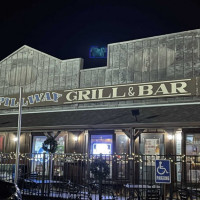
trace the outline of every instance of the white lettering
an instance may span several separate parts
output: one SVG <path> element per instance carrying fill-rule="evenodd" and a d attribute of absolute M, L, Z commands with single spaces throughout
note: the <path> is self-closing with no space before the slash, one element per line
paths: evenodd
<path fill-rule="evenodd" d="M 187 84 L 186 82 L 178 82 L 174 83 L 170 83 L 171 85 L 171 92 L 172 94 L 183 93 L 187 93 L 187 91 L 183 88 L 186 88 Z"/>
<path fill-rule="evenodd" d="M 157 180 L 170 180 L 169 176 L 156 176 Z"/>
<path fill-rule="evenodd" d="M 69 101 L 76 101 L 77 99 L 77 92 L 75 91 L 71 91 L 73 92 L 68 92 L 66 96 L 66 100 Z"/>
<path fill-rule="evenodd" d="M 78 94 L 78 100 L 80 101 L 85 100 L 89 100 L 88 94 L 89 95 L 90 94 L 90 90 L 85 90 L 81 91 L 78 91 L 79 96 Z"/>
<path fill-rule="evenodd" d="M 152 92 L 153 86 L 151 85 L 141 85 L 143 86 L 139 86 L 139 95 L 137 96 L 151 95 L 153 94 L 153 90 Z"/>
<path fill-rule="evenodd" d="M 154 94 L 155 95 L 157 95 L 159 93 L 165 94 L 169 94 L 169 93 L 165 85 L 166 84 L 161 84 L 158 88 Z"/>
<path fill-rule="evenodd" d="M 112 88 L 113 92 L 113 98 L 125 97 L 125 92 L 122 96 L 118 96 L 118 88 L 116 87 L 117 88 Z"/>
<path fill-rule="evenodd" d="M 108 95 L 110 96 L 105 97 L 107 96 L 103 96 L 103 93 L 104 89 L 98 89 L 99 93 L 99 99 L 102 99 L 111 98 L 111 94 Z"/>
<path fill-rule="evenodd" d="M 95 89 L 96 90 L 92 90 L 92 95 L 91 99 L 97 99 L 97 90 Z"/>

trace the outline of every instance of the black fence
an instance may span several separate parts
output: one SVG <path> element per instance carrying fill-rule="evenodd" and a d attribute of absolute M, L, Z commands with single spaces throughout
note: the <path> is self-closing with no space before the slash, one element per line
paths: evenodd
<path fill-rule="evenodd" d="M 33 198 L 44 199 L 92 199 L 96 200 L 105 199 L 117 199 L 121 200 L 142 199 L 188 199 L 195 200 L 200 199 L 200 156 L 170 155 L 131 155 L 123 154 L 119 155 L 115 154 L 111 155 L 63 154 L 21 154 L 19 162 L 19 172 L 18 185 L 24 198 L 22 199 L 29 199 Z M 13 182 L 15 177 L 15 153 L 8 154 L 0 154 L 0 179 Z M 170 170 L 165 167 L 162 160 L 169 160 L 170 166 Z M 171 175 L 171 181 L 162 174 Z M 171 183 L 167 183 L 155 183 L 160 181 L 167 181 Z M 161 160 L 161 162 L 157 167 L 156 160 Z M 157 173 L 161 174 L 161 178 L 158 178 Z"/>

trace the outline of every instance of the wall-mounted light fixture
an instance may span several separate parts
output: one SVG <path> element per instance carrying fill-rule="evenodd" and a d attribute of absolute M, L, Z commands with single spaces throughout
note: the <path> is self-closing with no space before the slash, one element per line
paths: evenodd
<path fill-rule="evenodd" d="M 74 136 L 74 141 L 77 142 L 78 141 L 78 137 L 76 136 Z"/>
<path fill-rule="evenodd" d="M 18 140 L 17 137 L 14 137 L 13 140 L 15 142 Z"/>
<path fill-rule="evenodd" d="M 172 134 L 168 134 L 168 136 L 167 136 L 169 140 L 172 140 L 173 139 L 173 135 Z"/>

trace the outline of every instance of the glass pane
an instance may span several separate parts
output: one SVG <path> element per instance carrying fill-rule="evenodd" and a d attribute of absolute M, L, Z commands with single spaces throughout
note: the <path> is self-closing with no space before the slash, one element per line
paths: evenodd
<path fill-rule="evenodd" d="M 56 140 L 58 144 L 57 148 L 56 153 L 60 154 L 64 154 L 64 136 L 58 136 L 56 139 Z"/>
<path fill-rule="evenodd" d="M 44 151 L 42 147 L 43 142 L 46 140 L 46 136 L 33 136 L 32 151 L 33 155 L 33 159 L 31 163 L 32 169 L 32 173 L 37 173 L 38 175 L 42 175 L 43 169 L 43 153 Z M 48 156 L 46 155 L 45 163 L 46 162 L 48 161 Z M 47 167 L 45 173 L 46 175 L 47 173 Z"/>
<path fill-rule="evenodd" d="M 116 137 L 116 151 L 118 154 L 127 153 L 128 153 L 129 141 L 127 136 L 125 135 L 127 134 L 117 134 Z"/>
<path fill-rule="evenodd" d="M 200 134 L 189 134 L 187 135 L 186 136 L 186 148 L 187 162 L 186 167 L 187 173 L 187 181 L 193 183 L 199 183 L 200 179 Z"/>
<path fill-rule="evenodd" d="M 54 162 L 53 173 L 54 177 L 57 176 L 63 176 L 64 174 L 64 163 L 62 161 L 56 160 Z M 56 152 L 56 154 L 64 154 L 64 141 L 65 137 L 63 136 L 58 136 L 56 139 L 56 140 L 58 144 Z"/>
<path fill-rule="evenodd" d="M 32 149 L 32 153 L 43 153 L 44 151 L 42 147 L 43 142 L 46 140 L 46 136 L 33 136 L 33 142 Z"/>
<path fill-rule="evenodd" d="M 194 135 L 190 134 L 192 135 L 187 135 L 186 138 L 186 155 L 200 155 L 200 134 L 192 134 Z"/>

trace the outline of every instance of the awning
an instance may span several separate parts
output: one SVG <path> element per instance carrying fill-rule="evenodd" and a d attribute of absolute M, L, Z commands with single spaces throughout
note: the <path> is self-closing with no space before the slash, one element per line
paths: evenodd
<path fill-rule="evenodd" d="M 185 128 L 188 127 L 200 127 L 200 105 L 183 105 L 179 106 L 172 106 L 136 108 L 127 108 L 94 110 L 74 111 L 53 112 L 22 114 L 22 130 L 50 130 L 57 129 L 55 130 L 70 129 L 91 129 L 128 128 L 132 127 L 139 128 L 158 128 L 181 127 Z M 11 115 L 0 115 L 0 130 L 2 131 L 17 130 L 17 125 L 18 117 L 16 113 Z"/>

